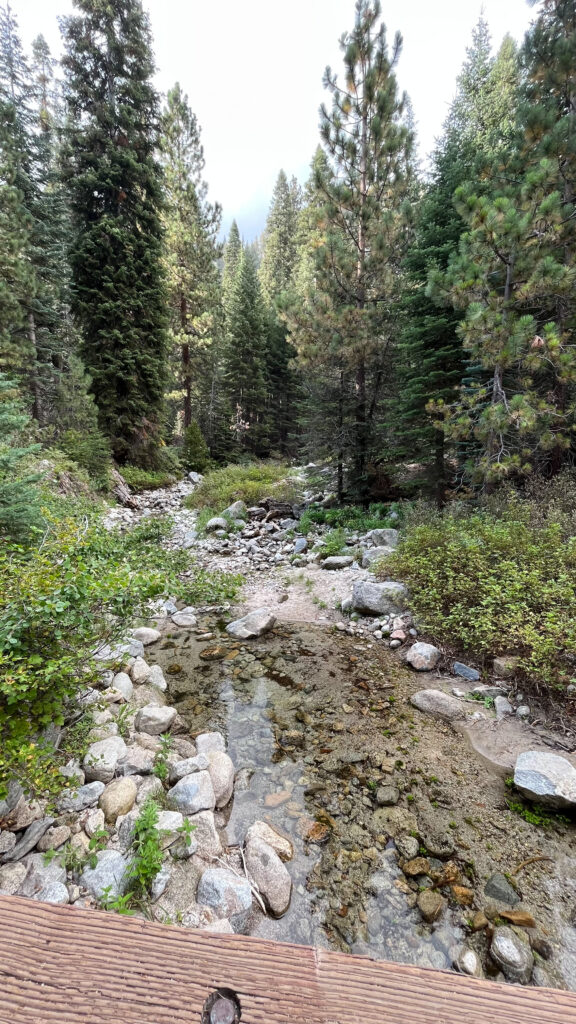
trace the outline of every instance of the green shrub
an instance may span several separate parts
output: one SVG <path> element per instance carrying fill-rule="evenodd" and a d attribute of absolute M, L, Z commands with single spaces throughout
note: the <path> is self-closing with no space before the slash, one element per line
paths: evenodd
<path fill-rule="evenodd" d="M 232 598 L 240 578 L 195 569 L 189 552 L 166 550 L 162 543 L 172 528 L 169 519 L 149 518 L 125 534 L 104 529 L 97 514 L 86 515 L 86 503 L 80 503 L 80 514 L 60 520 L 48 509 L 44 510 L 48 529 L 38 550 L 27 550 L 15 545 L 0 547 L 0 575 L 4 583 L 0 599 L 0 800 L 11 775 L 17 777 L 29 792 L 53 792 L 59 783 L 51 749 L 38 738 L 48 724 L 61 724 L 77 691 L 95 678 L 92 653 L 102 641 L 114 642 L 124 634 L 127 626 L 137 615 L 145 615 L 148 601 L 171 593 L 189 603 L 213 603 Z M 74 505 L 67 501 L 64 506 L 69 514 Z"/>
<path fill-rule="evenodd" d="M 243 500 L 248 505 L 252 505 L 267 497 L 293 502 L 298 498 L 299 481 L 289 475 L 291 470 L 283 463 L 261 462 L 247 465 L 232 465 L 209 472 L 185 503 L 192 508 L 207 508 L 221 510 L 237 500 Z"/>
<path fill-rule="evenodd" d="M 177 479 L 177 475 L 175 472 L 166 470 L 148 470 L 137 466 L 125 465 L 120 468 L 121 474 L 128 485 L 136 492 L 162 488 L 169 486 L 175 483 Z"/>
<path fill-rule="evenodd" d="M 336 556 L 339 555 L 346 544 L 346 530 L 339 528 L 334 530 L 330 530 L 321 540 L 321 552 L 324 557 Z"/>
<path fill-rule="evenodd" d="M 60 435 L 58 442 L 60 449 L 88 473 L 90 479 L 98 490 L 105 490 L 109 487 L 111 464 L 111 455 L 109 443 L 100 430 L 89 434 L 85 434 L 73 429 L 69 429 Z"/>
<path fill-rule="evenodd" d="M 193 471 L 199 473 L 204 473 L 210 463 L 210 452 L 197 421 L 193 421 L 189 427 L 184 431 L 184 441 L 181 453 L 181 460 L 182 464 L 187 471 Z"/>
<path fill-rule="evenodd" d="M 314 505 L 305 510 L 300 522 L 300 530 L 306 534 L 315 524 L 321 525 L 325 524 L 335 528 L 340 528 L 355 532 L 363 533 L 373 529 L 377 529 L 393 527 L 399 525 L 395 517 L 390 518 L 390 512 L 399 511 L 399 506 L 387 506 L 379 504 L 371 504 L 367 510 L 360 506 L 350 505 L 326 509 L 318 505 Z"/>
<path fill-rule="evenodd" d="M 531 504 L 514 499 L 501 508 L 499 516 L 485 510 L 467 516 L 462 506 L 441 516 L 430 514 L 430 522 L 409 528 L 399 551 L 387 559 L 382 572 L 402 578 L 410 586 L 412 607 L 423 627 L 442 643 L 480 655 L 519 654 L 524 671 L 532 680 L 548 685 L 561 684 L 573 675 L 576 655 L 576 536 L 565 540 L 561 525 L 545 519 L 535 526 Z"/>

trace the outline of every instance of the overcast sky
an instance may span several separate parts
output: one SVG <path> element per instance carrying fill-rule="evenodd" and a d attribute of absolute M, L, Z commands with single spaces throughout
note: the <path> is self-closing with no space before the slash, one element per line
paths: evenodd
<path fill-rule="evenodd" d="M 262 230 L 273 185 L 280 168 L 304 181 L 318 140 L 318 109 L 324 95 L 321 78 L 326 64 L 339 69 L 339 36 L 354 25 L 354 0 L 143 0 L 151 18 L 160 89 L 165 90 L 179 79 L 202 126 L 210 195 L 223 204 L 225 228 L 235 216 L 247 241 Z M 432 149 L 454 92 L 454 84 L 481 9 L 481 0 L 384 0 L 382 7 L 390 38 L 399 29 L 405 41 L 398 72 L 401 87 L 409 92 L 414 107 L 422 156 Z M 39 32 L 44 34 L 56 55 L 61 52 L 57 16 L 72 11 L 72 0 L 12 0 L 26 47 Z M 507 31 L 520 41 L 534 13 L 524 0 L 483 0 L 495 48 Z"/>

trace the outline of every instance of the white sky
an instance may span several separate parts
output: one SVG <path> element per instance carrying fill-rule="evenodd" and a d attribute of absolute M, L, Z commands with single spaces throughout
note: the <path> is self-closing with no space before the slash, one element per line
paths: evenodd
<path fill-rule="evenodd" d="M 164 91 L 179 79 L 202 126 L 207 178 L 212 198 L 223 203 L 225 229 L 235 216 L 247 241 L 262 230 L 274 182 L 281 167 L 304 182 L 318 139 L 318 108 L 323 99 L 322 76 L 326 64 L 340 68 L 338 38 L 354 24 L 354 0 L 143 0 L 151 18 L 158 71 L 157 84 Z M 454 84 L 481 9 L 481 0 L 383 0 L 383 16 L 391 39 L 398 28 L 405 40 L 398 72 L 400 87 L 408 91 L 414 107 L 422 156 L 432 149 L 454 91 Z M 43 32 L 56 56 L 61 51 L 56 16 L 72 11 L 72 0 L 11 0 L 27 48 L 35 35 Z M 495 48 L 507 31 L 520 41 L 534 14 L 525 0 L 483 0 Z"/>

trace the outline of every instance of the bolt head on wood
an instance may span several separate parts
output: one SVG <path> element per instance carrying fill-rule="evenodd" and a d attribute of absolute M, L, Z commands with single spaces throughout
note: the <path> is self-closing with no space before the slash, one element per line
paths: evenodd
<path fill-rule="evenodd" d="M 236 1016 L 236 1008 L 233 1002 L 229 999 L 221 996 L 214 1004 L 210 1011 L 210 1024 L 235 1024 Z"/>

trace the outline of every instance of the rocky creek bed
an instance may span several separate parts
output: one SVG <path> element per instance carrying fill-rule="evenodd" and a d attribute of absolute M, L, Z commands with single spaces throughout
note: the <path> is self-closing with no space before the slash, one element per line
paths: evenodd
<path fill-rule="evenodd" d="M 370 573 L 370 558 L 348 557 L 323 569 L 314 555 L 302 549 L 295 567 L 289 554 L 298 541 L 254 523 L 234 538 L 198 539 L 194 514 L 180 507 L 188 483 L 145 497 L 138 512 L 114 509 L 110 519 L 130 524 L 141 514 L 175 514 L 174 544 L 194 547 L 203 562 L 245 572 L 246 583 L 236 614 L 249 612 L 267 601 L 250 638 L 242 624 L 229 628 L 234 609 L 178 609 L 169 601 L 156 608 L 148 625 L 135 631 L 122 652 L 109 652 L 122 671 L 102 671 L 100 688 L 83 695 L 96 708 L 85 762 L 69 764 L 70 787 L 54 810 L 29 802 L 15 789 L 0 809 L 0 891 L 84 907 L 121 898 L 126 889 L 135 825 L 149 795 L 159 801 L 164 859 L 142 913 L 175 925 L 235 931 L 526 984 L 576 989 L 576 831 L 573 817 L 550 816 L 543 825 L 529 822 L 511 808 L 506 780 L 523 750 L 554 751 L 570 758 L 571 743 L 527 722 L 526 706 L 500 682 L 495 714 L 469 698 L 478 680 L 445 674 L 439 652 L 420 642 L 399 588 L 383 597 Z M 357 606 L 359 618 L 353 623 L 339 611 L 342 598 Z M 382 610 L 393 595 L 401 605 L 388 615 Z"/>

